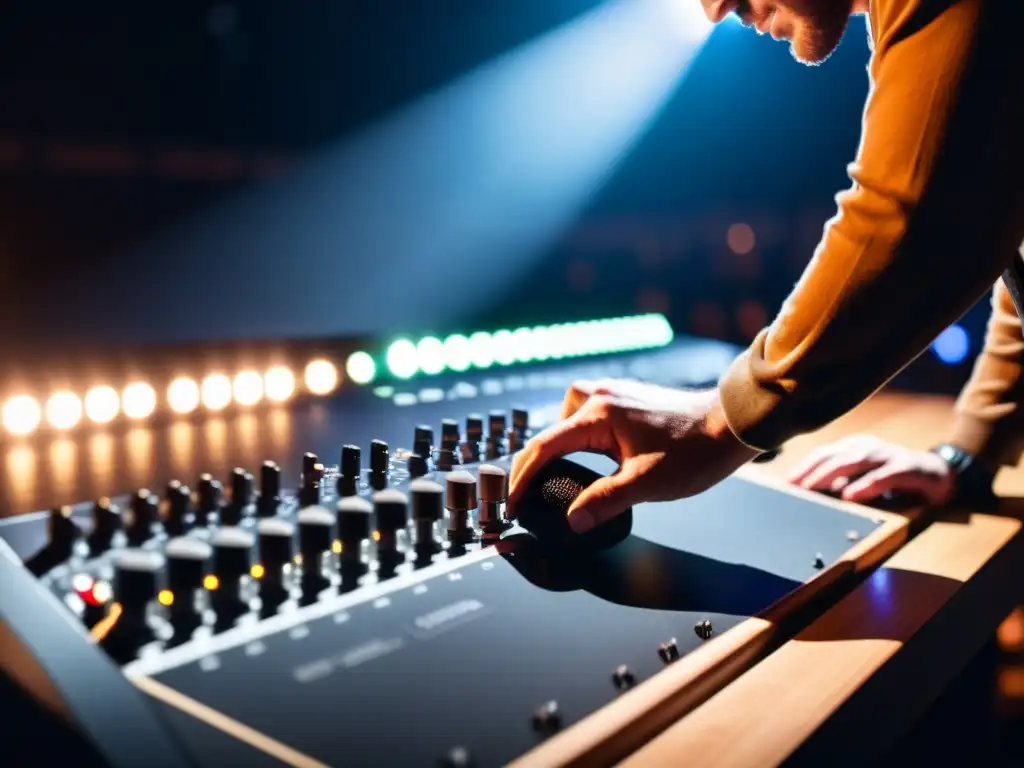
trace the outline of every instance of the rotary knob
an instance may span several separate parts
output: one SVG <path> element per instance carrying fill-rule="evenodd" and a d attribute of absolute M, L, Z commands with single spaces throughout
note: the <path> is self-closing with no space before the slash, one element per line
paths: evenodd
<path fill-rule="evenodd" d="M 428 473 L 428 465 L 426 457 L 417 452 L 410 455 L 407 460 L 407 468 L 411 479 L 422 477 Z"/>
<path fill-rule="evenodd" d="M 453 419 L 444 419 L 441 423 L 441 447 L 453 450 L 458 445 L 460 438 L 460 432 L 458 422 Z"/>
<path fill-rule="evenodd" d="M 449 535 L 452 539 L 464 541 L 472 536 L 469 519 L 471 513 L 477 509 L 476 482 L 472 475 L 464 471 L 457 471 L 448 475 L 446 481 L 446 506 L 449 511 Z"/>
<path fill-rule="evenodd" d="M 197 496 L 198 516 L 197 523 L 206 524 L 206 519 L 210 514 L 219 511 L 221 496 L 221 484 L 209 474 L 205 473 L 200 476 L 197 486 Z"/>
<path fill-rule="evenodd" d="M 198 539 L 181 536 L 168 540 L 164 550 L 167 561 L 167 584 L 172 596 L 171 613 L 185 613 L 192 611 L 195 592 L 202 588 L 212 554 L 210 545 Z"/>
<path fill-rule="evenodd" d="M 130 519 L 125 528 L 126 535 L 129 546 L 138 547 L 151 538 L 153 534 L 153 525 L 157 522 L 159 509 L 157 498 L 147 489 L 141 489 L 131 498 L 130 511 Z"/>
<path fill-rule="evenodd" d="M 219 519 L 220 524 L 226 526 L 237 526 L 243 518 L 245 509 L 251 500 L 252 490 L 252 475 L 242 468 L 235 468 L 231 473 L 229 484 L 231 495 L 230 503 L 221 508 Z"/>
<path fill-rule="evenodd" d="M 382 553 L 391 553 L 396 551 L 398 546 L 398 532 L 405 529 L 408 519 L 407 499 L 405 494 L 395 489 L 387 489 L 376 493 L 373 497 L 374 512 L 380 537 L 378 544 L 378 551 Z"/>
<path fill-rule="evenodd" d="M 353 554 L 358 554 L 361 543 L 370 537 L 373 506 L 360 496 L 352 496 L 341 499 L 337 504 L 337 514 L 339 537 L 342 543 L 343 553 L 347 554 L 353 550 Z"/>
<path fill-rule="evenodd" d="M 382 490 L 387 487 L 390 457 L 390 453 L 388 443 L 382 440 L 372 440 L 370 448 L 370 469 L 371 471 L 370 482 L 371 487 L 375 490 Z"/>
<path fill-rule="evenodd" d="M 480 524 L 486 534 L 499 534 L 504 526 L 500 507 L 507 501 L 507 486 L 508 482 L 507 473 L 499 467 L 492 465 L 486 464 L 479 467 L 478 490 L 480 502 Z"/>
<path fill-rule="evenodd" d="M 361 449 L 355 445 L 346 445 L 342 447 L 339 469 L 339 475 L 337 483 L 338 495 L 344 497 L 355 496 L 358 492 L 359 480 L 361 472 Z"/>
<path fill-rule="evenodd" d="M 257 531 L 259 542 L 259 553 L 263 571 L 260 592 L 262 603 L 262 612 L 264 616 L 272 614 L 288 596 L 288 591 L 285 585 L 286 568 L 294 558 L 293 545 L 295 529 L 293 524 L 280 518 L 264 518 L 257 523 Z"/>
<path fill-rule="evenodd" d="M 434 432 L 433 428 L 427 425 L 419 425 L 415 427 L 414 434 L 414 446 L 422 441 L 425 442 L 428 447 L 432 447 L 434 443 Z"/>
<path fill-rule="evenodd" d="M 167 506 L 164 521 L 164 530 L 171 536 L 180 536 L 187 532 L 193 522 L 193 516 L 191 510 L 191 493 L 189 488 L 176 480 L 172 480 L 168 485 L 165 497 Z"/>
<path fill-rule="evenodd" d="M 229 586 L 237 583 L 241 578 L 249 573 L 252 563 L 252 549 L 255 543 L 253 535 L 247 531 L 234 527 L 225 527 L 218 530 L 213 539 L 214 557 L 214 573 L 221 585 Z"/>
<path fill-rule="evenodd" d="M 281 483 L 281 469 L 274 461 L 264 461 L 260 469 L 260 494 L 257 509 L 259 517 L 273 517 L 276 513 L 280 503 Z"/>
<path fill-rule="evenodd" d="M 114 595 L 126 617 L 133 619 L 138 623 L 142 621 L 149 603 L 156 598 L 159 587 L 159 576 L 164 564 L 164 558 L 159 553 L 137 549 L 127 549 L 120 553 L 115 564 Z"/>
<path fill-rule="evenodd" d="M 436 522 L 442 519 L 444 506 L 443 498 L 444 490 L 440 485 L 424 478 L 420 478 L 412 482 L 409 487 L 412 503 L 412 510 L 417 548 L 427 550 L 435 550 L 437 546 L 434 529 Z"/>
<path fill-rule="evenodd" d="M 316 590 L 326 582 L 322 572 L 322 556 L 331 549 L 335 522 L 335 516 L 325 508 L 318 505 L 302 509 L 298 514 L 299 536 L 299 547 L 303 568 L 303 585 Z"/>
<path fill-rule="evenodd" d="M 101 498 L 93 505 L 91 514 L 92 520 L 92 529 L 88 538 L 88 544 L 93 557 L 106 552 L 111 546 L 114 535 L 121 529 L 121 519 L 120 512 L 117 506 L 113 504 L 109 498 Z"/>

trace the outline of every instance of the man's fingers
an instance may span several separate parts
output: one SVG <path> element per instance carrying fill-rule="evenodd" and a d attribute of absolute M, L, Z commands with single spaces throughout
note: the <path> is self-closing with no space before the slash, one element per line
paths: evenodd
<path fill-rule="evenodd" d="M 620 514 L 636 501 L 636 479 L 633 473 L 620 468 L 619 472 L 597 480 L 581 492 L 568 511 L 568 521 L 573 530 L 578 533 L 583 533 L 604 522 Z"/>
<path fill-rule="evenodd" d="M 864 503 L 874 501 L 887 492 L 899 492 L 919 495 L 932 504 L 938 504 L 943 500 L 939 498 L 942 490 L 941 484 L 936 482 L 935 478 L 916 470 L 898 471 L 886 465 L 866 474 L 846 487 L 842 493 L 842 498 L 851 502 Z"/>
<path fill-rule="evenodd" d="M 861 435 L 854 435 L 835 442 L 820 446 L 811 451 L 789 474 L 788 478 L 791 483 L 799 484 L 823 462 L 837 456 L 867 455 L 871 447 L 868 442 L 871 438 Z"/>
<path fill-rule="evenodd" d="M 556 424 L 529 441 L 522 451 L 517 454 L 513 462 L 507 506 L 508 514 L 514 518 L 514 506 L 540 468 L 549 462 L 574 452 L 590 450 L 595 446 L 595 433 L 603 427 L 587 409 L 582 409 L 569 418 Z"/>
<path fill-rule="evenodd" d="M 811 490 L 830 490 L 834 482 L 841 477 L 854 477 L 874 469 L 884 463 L 881 459 L 870 457 L 863 458 L 859 457 L 854 458 L 844 455 L 825 460 L 802 479 L 799 483 L 801 487 Z"/>

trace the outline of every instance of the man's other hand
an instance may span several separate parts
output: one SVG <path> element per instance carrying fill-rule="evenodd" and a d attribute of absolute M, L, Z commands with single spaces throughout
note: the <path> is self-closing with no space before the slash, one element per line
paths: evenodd
<path fill-rule="evenodd" d="M 568 512 L 569 523 L 578 532 L 583 532 L 641 502 L 670 500 L 694 495 L 713 486 L 758 454 L 737 440 L 725 423 L 716 391 L 696 392 L 672 389 L 630 380 L 578 381 L 567 392 L 558 422 L 528 442 L 514 460 L 510 479 L 509 516 L 515 517 L 515 505 L 539 469 L 552 460 L 581 450 L 603 454 L 619 462 L 619 471 L 594 483 L 581 494 Z"/>
<path fill-rule="evenodd" d="M 902 447 L 869 435 L 855 435 L 818 448 L 789 476 L 790 481 L 806 489 L 837 493 L 845 500 L 862 503 L 870 503 L 887 493 L 919 496 L 930 505 L 938 506 L 949 502 L 955 491 L 956 479 L 948 464 L 936 454 Z"/>

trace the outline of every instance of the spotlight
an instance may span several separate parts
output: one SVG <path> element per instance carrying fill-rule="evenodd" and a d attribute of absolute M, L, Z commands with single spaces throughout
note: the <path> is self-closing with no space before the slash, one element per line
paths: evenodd
<path fill-rule="evenodd" d="M 372 382 L 376 375 L 376 365 L 372 356 L 363 351 L 358 351 L 349 356 L 346 365 L 346 371 L 349 378 L 357 384 L 367 384 Z"/>
<path fill-rule="evenodd" d="M 35 399 L 27 395 L 19 395 L 11 398 L 5 403 L 2 412 L 2 418 L 4 426 L 11 434 L 21 436 L 30 434 L 39 426 L 42 416 L 40 406 Z"/>
<path fill-rule="evenodd" d="M 128 418 L 136 420 L 146 418 L 154 412 L 157 400 L 155 390 L 149 384 L 142 382 L 136 382 L 126 387 L 122 395 L 122 410 Z"/>
<path fill-rule="evenodd" d="M 307 389 L 314 395 L 327 395 L 334 391 L 338 384 L 338 371 L 334 364 L 326 360 L 320 359 L 310 362 L 305 368 L 305 381 Z"/>
<path fill-rule="evenodd" d="M 84 409 L 87 417 L 96 424 L 107 424 L 115 419 L 120 409 L 120 400 L 118 394 L 112 387 L 106 386 L 93 387 L 86 395 L 84 402 Z"/>
<path fill-rule="evenodd" d="M 51 426 L 59 430 L 71 429 L 79 423 L 83 415 L 83 407 L 81 399 L 71 391 L 57 392 L 48 399 L 46 406 L 46 417 Z"/>
<path fill-rule="evenodd" d="M 257 371 L 243 371 L 236 375 L 233 385 L 234 400 L 241 406 L 253 406 L 262 400 L 264 393 L 264 386 L 263 379 Z"/>
<path fill-rule="evenodd" d="M 199 386 L 193 379 L 182 377 L 173 381 L 168 388 L 167 395 L 168 404 L 175 413 L 184 415 L 192 412 L 199 406 L 201 397 Z"/>
<path fill-rule="evenodd" d="M 211 411 L 221 411 L 230 404 L 232 395 L 232 385 L 228 377 L 222 374 L 213 374 L 208 376 L 203 380 L 201 388 L 201 399 L 204 406 Z"/>
<path fill-rule="evenodd" d="M 283 402 L 287 400 L 293 395 L 295 388 L 295 378 L 291 370 L 284 366 L 275 366 L 267 371 L 264 377 L 264 388 L 267 399 L 273 402 Z"/>

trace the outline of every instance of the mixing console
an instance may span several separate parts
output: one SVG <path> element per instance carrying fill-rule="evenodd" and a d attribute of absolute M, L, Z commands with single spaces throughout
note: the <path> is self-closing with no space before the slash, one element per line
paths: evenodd
<path fill-rule="evenodd" d="M 93 746 L 113 765 L 132 764 L 116 756 L 127 731 L 167 740 L 159 765 L 499 765 L 511 761 L 600 709 L 811 581 L 877 526 L 873 519 L 733 477 L 697 499 L 638 506 L 584 537 L 575 537 L 565 523 L 564 510 L 586 485 L 615 467 L 606 458 L 583 453 L 549 465 L 536 480 L 512 525 L 504 512 L 510 458 L 542 420 L 516 406 L 410 426 L 402 448 L 381 438 L 337 447 L 332 457 L 304 453 L 295 476 L 271 461 L 218 478 L 200 473 L 191 486 L 182 482 L 19 518 L 0 524 L 0 576 L 6 592 L 0 614 L 69 702 L 102 694 L 120 702 L 117 726 L 84 726 Z M 376 408 L 388 434 L 411 419 L 436 413 L 437 404 L 397 408 L 394 403 Z"/>

